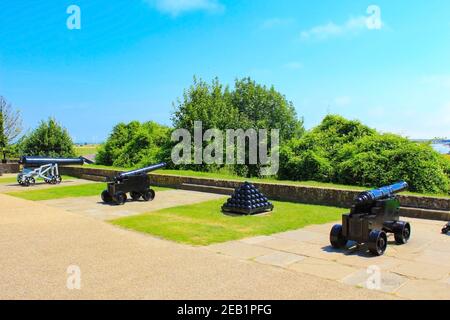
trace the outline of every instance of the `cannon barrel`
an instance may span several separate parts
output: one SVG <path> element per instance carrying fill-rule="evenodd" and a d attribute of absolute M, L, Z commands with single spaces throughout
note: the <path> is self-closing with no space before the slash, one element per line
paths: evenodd
<path fill-rule="evenodd" d="M 139 169 L 121 173 L 117 176 L 118 179 L 122 179 L 127 177 L 139 175 L 154 171 L 162 168 L 166 166 L 168 164 L 164 163 L 160 163 L 158 164 L 153 165 L 143 168 Z"/>
<path fill-rule="evenodd" d="M 355 199 L 355 204 L 360 205 L 369 204 L 375 201 L 388 198 L 394 194 L 405 190 L 408 188 L 408 184 L 403 181 L 391 185 L 383 187 L 369 191 L 361 192 Z"/>
<path fill-rule="evenodd" d="M 85 160 L 83 157 L 75 158 L 56 158 L 46 157 L 26 156 L 22 156 L 19 162 L 19 163 L 24 165 L 39 166 L 50 164 L 67 165 L 80 165 L 84 164 Z"/>

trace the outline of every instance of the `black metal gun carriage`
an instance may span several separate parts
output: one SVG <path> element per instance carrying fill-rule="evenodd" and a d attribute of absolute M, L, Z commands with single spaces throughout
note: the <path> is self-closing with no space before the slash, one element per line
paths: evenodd
<path fill-rule="evenodd" d="M 342 215 L 342 225 L 335 225 L 330 232 L 330 239 L 331 245 L 335 248 L 344 248 L 348 241 L 354 241 L 358 244 L 367 244 L 370 252 L 375 255 L 383 255 L 387 246 L 387 233 L 393 233 L 397 244 L 406 244 L 410 237 L 411 233 L 411 227 L 409 223 L 399 220 L 400 203 L 396 194 L 408 188 L 407 182 L 400 182 L 393 185 L 374 190 L 363 192 L 356 197 L 352 206 L 350 213 Z"/>
<path fill-rule="evenodd" d="M 127 201 L 127 193 L 129 193 L 132 200 L 137 201 L 141 198 L 145 201 L 152 201 L 155 197 L 155 192 L 151 188 L 148 173 L 162 168 L 166 166 L 166 163 L 162 163 L 132 171 L 120 173 L 110 181 L 107 182 L 107 190 L 104 190 L 101 195 L 103 202 L 121 205 Z"/>

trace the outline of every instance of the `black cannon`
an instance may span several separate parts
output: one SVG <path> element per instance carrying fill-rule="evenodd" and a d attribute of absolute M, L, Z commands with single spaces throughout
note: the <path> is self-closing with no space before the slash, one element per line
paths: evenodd
<path fill-rule="evenodd" d="M 59 173 L 59 166 L 72 165 L 82 165 L 85 163 L 92 163 L 91 161 L 83 157 L 75 158 L 57 158 L 45 157 L 23 156 L 19 159 L 19 164 L 23 166 L 22 171 L 17 176 L 17 182 L 21 185 L 27 187 L 35 184 L 36 178 L 40 178 L 49 184 L 57 184 L 61 183 L 62 179 Z"/>
<path fill-rule="evenodd" d="M 446 234 L 450 232 L 450 222 L 449 222 L 443 227 L 442 232 L 444 234 Z"/>
<path fill-rule="evenodd" d="M 150 180 L 148 173 L 162 168 L 166 166 L 166 163 L 162 163 L 139 169 L 121 173 L 116 176 L 112 180 L 107 182 L 107 190 L 104 190 L 101 195 L 103 202 L 108 203 L 112 203 L 120 205 L 124 204 L 127 200 L 127 193 L 130 193 L 131 200 L 137 201 L 141 198 L 146 201 L 150 201 L 154 199 L 156 193 L 150 187 Z"/>
<path fill-rule="evenodd" d="M 400 182 L 395 184 L 377 189 L 361 193 L 356 197 L 349 213 L 342 216 L 342 225 L 335 225 L 330 232 L 330 239 L 331 245 L 335 248 L 344 248 L 348 241 L 354 241 L 358 244 L 367 244 L 370 252 L 375 255 L 383 255 L 387 246 L 387 233 L 394 233 L 395 240 L 397 244 L 406 244 L 410 237 L 411 233 L 411 228 L 410 224 L 399 220 L 399 215 L 400 203 L 396 194 L 408 188 L 407 182 Z"/>

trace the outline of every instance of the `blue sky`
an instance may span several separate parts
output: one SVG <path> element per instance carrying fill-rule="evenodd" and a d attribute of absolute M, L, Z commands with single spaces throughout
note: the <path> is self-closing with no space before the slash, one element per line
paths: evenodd
<path fill-rule="evenodd" d="M 34 128 L 41 119 L 53 116 L 68 129 L 76 141 L 96 142 L 105 139 L 113 125 L 121 121 L 152 120 L 169 125 L 173 103 L 192 82 L 194 75 L 209 81 L 217 75 L 223 83 L 232 83 L 236 77 L 250 76 L 258 82 L 274 86 L 293 102 L 299 115 L 304 117 L 307 129 L 314 126 L 329 112 L 360 120 L 380 130 L 398 133 L 414 138 L 450 137 L 450 2 L 445 0 L 412 1 L 398 0 L 332 0 L 310 1 L 288 0 L 120 0 L 114 1 L 96 0 L 46 1 L 2 0 L 0 4 L 0 93 L 16 107 L 22 110 L 25 128 Z M 66 25 L 68 5 L 77 4 L 81 10 L 81 30 L 69 30 Z M 369 29 L 366 22 L 368 5 L 377 5 L 381 11 L 381 28 Z"/>

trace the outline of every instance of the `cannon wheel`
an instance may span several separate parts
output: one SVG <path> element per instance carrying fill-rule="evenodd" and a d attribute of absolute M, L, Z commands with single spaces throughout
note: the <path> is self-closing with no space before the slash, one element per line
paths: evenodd
<path fill-rule="evenodd" d="M 133 200 L 134 201 L 138 201 L 140 199 L 141 195 L 141 193 L 133 191 L 132 192 L 131 190 L 130 195 Z"/>
<path fill-rule="evenodd" d="M 101 195 L 101 198 L 104 203 L 111 203 L 113 199 L 112 198 L 112 197 L 108 191 L 109 190 L 104 190 Z"/>
<path fill-rule="evenodd" d="M 19 173 L 17 177 L 17 181 L 21 186 L 24 182 L 23 177 L 23 174 L 21 173 L 20 174 Z"/>
<path fill-rule="evenodd" d="M 444 234 L 447 234 L 450 230 L 450 223 L 445 226 L 444 227 L 442 230 L 443 235 Z"/>
<path fill-rule="evenodd" d="M 22 185 L 26 187 L 30 187 L 28 186 L 33 185 L 35 184 L 35 179 L 32 177 L 26 177 L 23 184 Z"/>
<path fill-rule="evenodd" d="M 342 225 L 336 224 L 338 225 L 334 225 L 330 233 L 330 242 L 333 247 L 337 249 L 341 249 L 345 247 L 347 243 L 347 239 L 343 236 L 342 229 Z"/>
<path fill-rule="evenodd" d="M 120 191 L 116 193 L 114 199 L 115 197 L 115 200 L 116 204 L 121 205 L 125 204 L 126 200 L 127 202 L 127 197 L 126 193 Z"/>
<path fill-rule="evenodd" d="M 411 233 L 411 227 L 409 223 L 400 221 L 395 225 L 394 230 L 394 236 L 396 243 L 400 245 L 405 244 L 407 243 L 410 237 Z"/>
<path fill-rule="evenodd" d="M 145 201 L 150 201 L 154 200 L 155 196 L 155 194 L 154 190 L 150 189 L 149 189 L 145 191 L 142 196 Z"/>
<path fill-rule="evenodd" d="M 369 235 L 369 240 L 368 244 L 369 250 L 372 254 L 376 256 L 380 256 L 383 255 L 387 247 L 387 236 L 385 232 L 384 231 L 376 230 L 372 230 Z"/>
<path fill-rule="evenodd" d="M 58 174 L 55 178 L 56 180 L 56 184 L 60 184 L 62 181 L 62 177 L 59 175 Z"/>

